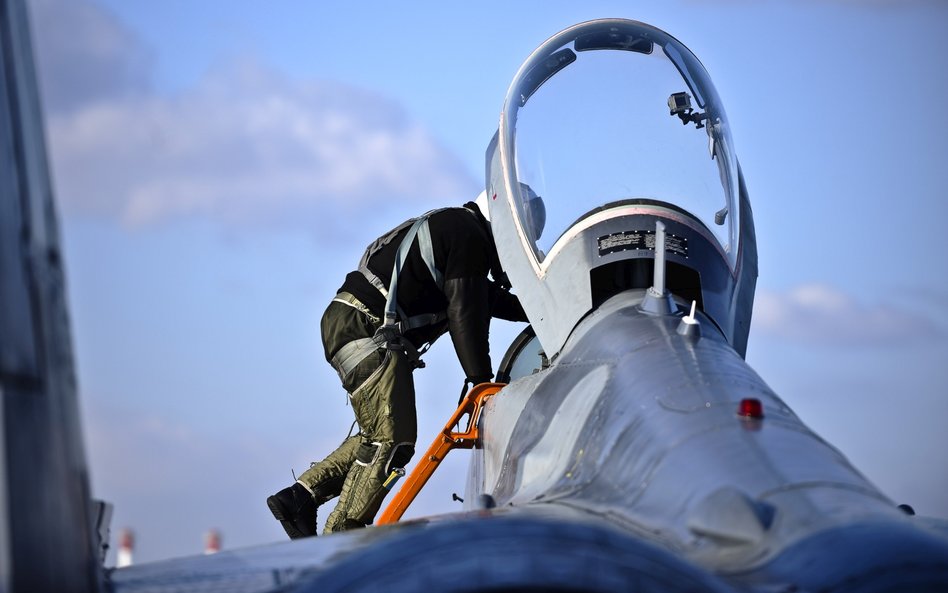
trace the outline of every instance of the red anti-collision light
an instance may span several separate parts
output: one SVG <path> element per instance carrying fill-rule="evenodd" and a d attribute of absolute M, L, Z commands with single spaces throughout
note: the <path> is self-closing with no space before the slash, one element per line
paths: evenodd
<path fill-rule="evenodd" d="M 745 398 L 740 401 L 738 412 L 738 415 L 742 417 L 753 418 L 764 418 L 762 403 L 757 398 Z"/>

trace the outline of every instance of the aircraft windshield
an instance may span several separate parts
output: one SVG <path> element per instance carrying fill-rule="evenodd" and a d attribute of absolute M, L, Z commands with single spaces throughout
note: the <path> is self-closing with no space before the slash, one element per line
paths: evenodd
<path fill-rule="evenodd" d="M 724 111 L 703 67 L 684 45 L 650 27 L 632 23 L 623 26 L 581 31 L 569 42 L 529 61 L 514 81 L 506 104 L 508 154 L 513 155 L 513 195 L 523 233 L 534 242 L 538 261 L 555 256 L 558 241 L 569 237 L 568 229 L 597 206 L 643 199 L 673 204 L 696 217 L 716 239 L 734 268 L 739 237 L 737 164 Z M 545 208 L 545 227 L 539 222 L 530 190 L 542 198 Z"/>

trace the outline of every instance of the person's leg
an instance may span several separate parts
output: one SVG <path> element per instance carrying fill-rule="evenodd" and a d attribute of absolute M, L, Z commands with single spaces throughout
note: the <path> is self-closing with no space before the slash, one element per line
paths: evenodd
<path fill-rule="evenodd" d="M 340 494 L 345 478 L 356 457 L 356 452 L 361 441 L 361 435 L 357 434 L 349 437 L 335 450 L 320 462 L 314 463 L 297 479 L 313 496 L 318 506 L 336 497 Z"/>
<path fill-rule="evenodd" d="M 274 517 L 279 521 L 290 538 L 294 539 L 317 535 L 317 507 L 313 495 L 301 483 L 297 482 L 267 498 L 267 505 Z"/>
<path fill-rule="evenodd" d="M 388 491 L 382 485 L 392 468 L 403 468 L 413 456 L 417 430 L 416 422 L 412 368 L 404 354 L 396 351 L 388 351 L 377 373 L 367 379 L 360 388 L 352 392 L 352 401 L 361 429 L 361 440 L 356 455 L 356 459 L 346 477 L 338 503 L 326 522 L 325 534 L 370 525 Z"/>
<path fill-rule="evenodd" d="M 346 476 L 355 459 L 355 455 L 361 441 L 360 434 L 348 438 L 322 461 L 312 464 L 310 468 L 299 477 L 296 483 L 267 498 L 267 504 L 275 518 L 280 521 L 290 539 L 317 535 L 317 510 L 320 505 L 339 495 Z"/>
<path fill-rule="evenodd" d="M 315 463 L 301 475 L 297 482 L 269 497 L 267 504 L 275 518 L 279 520 L 291 539 L 317 535 L 317 507 L 340 494 L 345 478 L 354 462 L 361 438 L 357 435 L 348 438 L 322 461 Z M 333 300 L 327 308 L 321 321 L 321 335 L 328 360 L 347 342 L 373 335 L 376 321 L 364 311 Z M 355 368 L 343 382 L 343 386 L 349 392 L 374 373 L 382 361 L 382 353 L 374 353 Z"/>

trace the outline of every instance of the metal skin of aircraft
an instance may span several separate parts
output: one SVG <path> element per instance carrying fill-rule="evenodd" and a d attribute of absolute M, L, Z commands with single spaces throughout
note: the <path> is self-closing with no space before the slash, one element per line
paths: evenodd
<path fill-rule="evenodd" d="M 393 591 L 728 592 L 737 593 L 948 591 L 948 522 L 908 515 L 863 478 L 839 452 L 808 429 L 744 361 L 757 271 L 752 214 L 722 105 L 703 67 L 682 43 L 642 22 L 614 19 L 581 23 L 550 38 L 528 58 L 513 80 L 487 158 L 486 187 L 492 226 L 502 263 L 532 322 L 504 356 L 493 393 L 470 419 L 477 427 L 463 511 L 325 536 L 109 570 L 102 569 L 100 555 L 107 506 L 91 501 L 81 445 L 56 227 L 22 0 L 0 0 L 2 88 L 0 122 L 0 388 L 3 437 L 0 441 L 0 591 L 238 591 Z M 48 513 L 23 517 L 17 502 L 37 493 Z M 24 463 L 24 446 L 40 452 Z M 528 196 L 542 195 L 544 210 Z"/>
<path fill-rule="evenodd" d="M 0 0 L 0 477 L 0 591 L 92 591 L 104 586 L 98 542 L 102 537 L 95 527 L 107 524 L 110 506 L 92 501 L 81 434 L 57 217 L 48 172 L 43 127 L 33 64 L 26 7 L 22 2 Z"/>

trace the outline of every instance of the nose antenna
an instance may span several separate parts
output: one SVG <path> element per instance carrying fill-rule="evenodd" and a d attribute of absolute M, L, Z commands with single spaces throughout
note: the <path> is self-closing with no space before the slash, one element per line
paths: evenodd
<path fill-rule="evenodd" d="M 656 222 L 655 241 L 655 251 L 653 275 L 653 285 L 648 289 L 640 307 L 642 311 L 655 315 L 668 315 L 677 310 L 671 295 L 665 288 L 665 224 L 660 220 Z"/>

